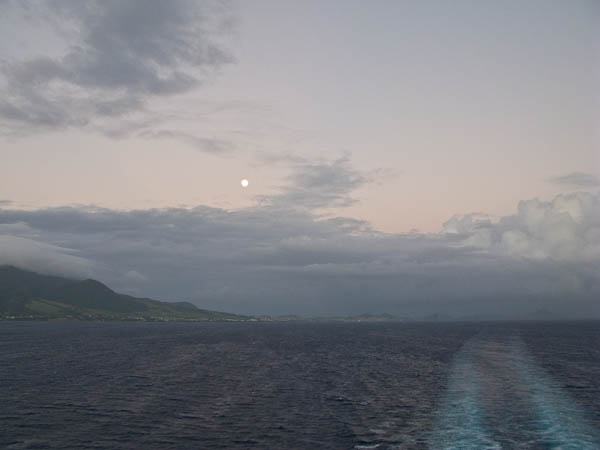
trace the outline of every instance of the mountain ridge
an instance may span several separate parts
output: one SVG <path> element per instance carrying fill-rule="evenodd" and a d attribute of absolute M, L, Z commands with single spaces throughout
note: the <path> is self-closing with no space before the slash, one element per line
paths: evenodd
<path fill-rule="evenodd" d="M 254 317 L 201 309 L 188 302 L 167 302 L 146 298 L 140 298 L 116 292 L 98 280 L 90 279 L 78 280 L 58 276 L 42 274 L 3 264 L 0 268 L 0 320 L 17 320 L 21 319 L 40 320 L 58 319 L 91 320 L 188 321 L 250 321 L 265 320 Z"/>

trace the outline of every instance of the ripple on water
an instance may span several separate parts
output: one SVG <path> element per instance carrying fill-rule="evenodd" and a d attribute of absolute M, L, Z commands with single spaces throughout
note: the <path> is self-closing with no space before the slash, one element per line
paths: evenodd
<path fill-rule="evenodd" d="M 432 446 L 432 436 L 462 436 L 462 443 L 477 442 L 479 446 L 499 444 L 504 448 L 532 448 L 544 417 L 553 417 L 574 403 L 592 429 L 600 424 L 600 356 L 581 349 L 600 348 L 600 327 L 567 324 L 542 330 L 526 325 L 436 324 L 310 324 L 242 324 L 0 323 L 0 448 L 155 449 L 241 448 L 282 449 L 325 448 L 425 449 Z M 516 333 L 522 337 L 524 350 L 519 359 L 506 351 L 507 337 Z M 547 436 L 556 435 L 558 428 L 548 420 Z M 467 437 L 458 424 L 467 425 Z M 553 401 L 558 409 L 544 408 Z M 523 368 L 524 376 L 518 376 L 517 366 Z M 584 411 L 597 412 L 590 419 Z M 534 390 L 530 379 L 539 380 Z"/>

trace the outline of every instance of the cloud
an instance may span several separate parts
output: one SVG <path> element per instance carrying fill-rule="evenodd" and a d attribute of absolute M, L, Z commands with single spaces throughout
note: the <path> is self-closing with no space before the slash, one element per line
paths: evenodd
<path fill-rule="evenodd" d="M 228 141 L 216 138 L 206 138 L 194 136 L 185 132 L 170 130 L 162 130 L 158 131 L 145 131 L 140 133 L 139 136 L 141 137 L 153 139 L 171 139 L 178 140 L 196 149 L 206 153 L 219 154 L 229 153 L 234 150 L 234 145 Z"/>
<path fill-rule="evenodd" d="M 351 192 L 372 181 L 371 176 L 353 168 L 350 163 L 350 159 L 347 155 L 333 161 L 312 162 L 302 158 L 288 159 L 287 163 L 291 163 L 292 170 L 286 179 L 286 186 L 280 187 L 280 192 L 276 195 L 260 197 L 260 200 L 266 205 L 277 208 L 301 207 L 311 210 L 328 207 L 345 207 L 353 204 L 357 201 L 351 196 Z"/>
<path fill-rule="evenodd" d="M 89 277 L 94 271 L 94 267 L 98 265 L 90 260 L 77 256 L 74 250 L 40 242 L 35 240 L 14 236 L 0 234 L 0 265 L 12 265 L 23 269 L 30 270 L 40 273 L 68 276 L 83 278 Z"/>
<path fill-rule="evenodd" d="M 232 62 L 233 58 L 221 43 L 221 37 L 229 32 L 232 22 L 232 16 L 226 3 L 214 1 L 175 0 L 167 2 L 156 0 L 132 0 L 128 1 L 104 0 L 90 1 L 59 0 L 51 2 L 9 2 L 2 6 L 5 17 L 24 17 L 23 23 L 30 28 L 21 31 L 36 38 L 36 23 L 52 27 L 53 35 L 66 41 L 66 47 L 56 55 L 4 58 L 1 68 L 3 89 L 0 98 L 0 131 L 6 134 L 25 134 L 74 127 L 95 127 L 100 130 L 109 128 L 114 119 L 141 120 L 148 114 L 147 105 L 149 100 L 186 93 L 199 86 L 220 68 Z"/>
<path fill-rule="evenodd" d="M 577 172 L 573 172 L 566 175 L 553 177 L 548 180 L 551 183 L 564 186 L 570 186 L 580 188 L 586 188 L 600 186 L 600 178 L 597 176 L 589 173 Z"/>
<path fill-rule="evenodd" d="M 497 223 L 492 223 L 487 217 L 475 216 L 454 217 L 444 224 L 445 232 L 465 236 L 460 245 L 471 245 L 497 254 L 532 259 L 547 259 L 569 261 L 593 261 L 600 258 L 600 206 L 599 195 L 584 192 L 558 196 L 550 202 L 544 202 L 537 199 L 519 202 L 517 214 L 501 218 Z"/>
<path fill-rule="evenodd" d="M 89 270 L 115 288 L 157 298 L 177 300 L 188 299 L 205 308 L 251 313 L 347 314 L 384 311 L 411 316 L 441 311 L 456 316 L 476 314 L 519 315 L 544 307 L 564 316 L 599 316 L 600 275 L 596 269 L 600 263 L 600 194 L 577 193 L 559 196 L 548 202 L 534 199 L 520 202 L 515 214 L 493 221 L 480 214 L 449 219 L 442 233 L 385 234 L 372 230 L 367 223 L 352 219 L 319 217 L 305 207 L 261 205 L 234 211 L 207 207 L 120 211 L 90 207 L 64 207 L 29 211 L 0 209 L 0 230 L 5 239 L 26 239 L 11 242 L 13 251 L 2 259 L 21 258 L 23 264 L 36 264 L 35 252 L 39 250 L 49 264 L 54 255 L 69 258 L 72 270 Z M 331 188 L 325 183 L 323 190 L 346 195 L 349 187 L 363 181 L 337 182 L 334 175 Z M 20 257 L 21 241 L 27 258 Z"/>

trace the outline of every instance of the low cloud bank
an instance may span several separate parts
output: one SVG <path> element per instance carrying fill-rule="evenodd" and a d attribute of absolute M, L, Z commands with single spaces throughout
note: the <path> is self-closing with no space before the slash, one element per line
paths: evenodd
<path fill-rule="evenodd" d="M 87 207 L 64 207 L 31 211 L 0 209 L 0 262 L 49 273 L 96 276 L 120 290 L 165 299 L 189 299 L 201 306 L 229 311 L 252 313 L 348 314 L 384 311 L 412 316 L 436 312 L 457 316 L 482 315 L 512 316 L 547 309 L 564 316 L 600 316 L 600 195 L 596 193 L 563 194 L 548 202 L 535 199 L 520 202 L 516 213 L 496 221 L 480 216 L 453 217 L 445 223 L 443 233 L 384 234 L 372 230 L 367 223 L 347 218 L 321 219 L 305 208 L 284 210 L 280 202 L 234 211 L 206 207 L 124 211 Z"/>

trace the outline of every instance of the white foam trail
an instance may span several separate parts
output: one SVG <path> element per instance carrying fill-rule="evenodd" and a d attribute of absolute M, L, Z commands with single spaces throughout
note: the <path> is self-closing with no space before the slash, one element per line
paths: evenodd
<path fill-rule="evenodd" d="M 539 443 L 548 448 L 567 450 L 600 450 L 600 440 L 597 430 L 587 423 L 583 409 L 541 368 L 536 365 L 523 344 L 519 341 L 515 340 L 510 347 L 509 354 L 514 370 L 528 390 L 528 397 L 535 418 L 534 425 L 539 438 Z"/>
<path fill-rule="evenodd" d="M 600 450 L 600 438 L 596 429 L 587 422 L 585 412 L 544 369 L 538 366 L 527 350 L 524 343 L 517 338 L 507 339 L 478 336 L 468 341 L 456 355 L 451 366 L 449 383 L 437 413 L 434 430 L 429 437 L 428 443 L 431 450 L 468 449 L 501 449 L 500 441 L 513 448 L 519 445 L 535 445 L 545 448 L 565 450 Z M 514 410 L 517 405 L 506 404 L 503 396 L 498 397 L 498 392 L 514 392 L 513 387 L 520 391 L 521 410 Z M 495 392 L 485 391 L 490 386 L 495 386 Z M 514 427 L 507 436 L 507 427 Z M 501 374 L 490 370 L 501 369 Z"/>
<path fill-rule="evenodd" d="M 501 449 L 501 446 L 490 437 L 483 423 L 483 411 L 481 399 L 481 374 L 476 365 L 475 356 L 474 341 L 468 341 L 456 356 L 452 364 L 448 387 L 437 413 L 434 430 L 429 438 L 429 447 L 433 450 L 444 450 L 459 449 L 466 450 Z"/>

